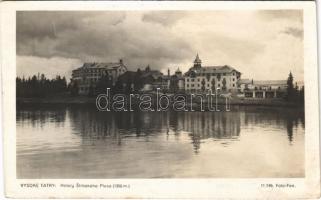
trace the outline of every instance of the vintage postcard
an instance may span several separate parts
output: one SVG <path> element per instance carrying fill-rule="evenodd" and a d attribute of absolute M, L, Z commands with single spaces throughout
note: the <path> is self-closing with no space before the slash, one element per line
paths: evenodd
<path fill-rule="evenodd" d="M 0 4 L 1 30 L 2 104 L 4 151 L 5 189 L 7 198 L 187 198 L 193 199 L 212 198 L 316 199 L 320 197 L 319 122 L 316 8 L 314 1 L 200 2 L 128 2 L 124 1 L 40 2 L 4 2 Z"/>

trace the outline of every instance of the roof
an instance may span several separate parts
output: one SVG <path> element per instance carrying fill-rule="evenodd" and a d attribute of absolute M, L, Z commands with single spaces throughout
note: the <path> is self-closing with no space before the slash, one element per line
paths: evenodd
<path fill-rule="evenodd" d="M 154 70 L 153 70 L 146 72 L 147 71 L 142 71 L 138 74 L 137 72 L 129 71 L 127 71 L 123 74 L 118 77 L 118 81 L 125 83 L 133 83 L 137 78 L 141 79 L 144 83 L 149 83 L 160 80 L 169 80 L 170 78 L 170 77 L 163 75 L 160 71 Z"/>
<path fill-rule="evenodd" d="M 84 63 L 82 67 L 81 68 L 89 69 L 92 68 L 110 69 L 115 69 L 121 67 L 119 66 L 124 66 L 124 65 L 118 62 L 116 63 L 97 63 L 93 62 L 95 63 Z"/>
<path fill-rule="evenodd" d="M 259 81 L 254 81 L 254 85 L 287 85 L 287 80 L 257 80 Z"/>
<path fill-rule="evenodd" d="M 240 84 L 251 84 L 252 82 L 252 80 L 248 79 L 241 79 L 237 82 Z"/>
<path fill-rule="evenodd" d="M 133 82 L 135 80 L 137 73 L 137 72 L 130 71 L 126 71 L 126 72 L 119 76 L 118 79 L 120 81 L 129 83 L 127 82 Z"/>
<path fill-rule="evenodd" d="M 287 80 L 253 80 L 253 85 L 257 85 L 264 86 L 269 85 L 267 86 L 276 85 L 287 85 Z M 252 84 L 252 80 L 248 79 L 241 79 L 237 82 L 240 84 Z"/>
<path fill-rule="evenodd" d="M 152 70 L 148 71 L 142 71 L 142 76 L 140 77 L 144 78 L 150 76 L 151 76 L 155 79 L 159 78 L 160 76 L 164 76 L 163 75 L 160 71 L 156 70 Z"/>
<path fill-rule="evenodd" d="M 204 74 L 209 73 L 229 73 L 233 71 L 235 71 L 239 73 L 241 73 L 233 68 L 233 67 L 226 65 L 222 66 L 204 66 L 200 68 L 193 68 L 195 67 L 190 68 L 190 69 L 187 73 L 187 75 L 190 71 L 194 71 L 196 73 L 206 73 Z"/>
<path fill-rule="evenodd" d="M 195 59 L 194 62 L 195 63 L 201 63 L 201 61 L 198 54 L 197 54 Z"/>
<path fill-rule="evenodd" d="M 171 76 L 170 79 L 183 80 L 186 78 L 180 74 L 180 75 L 175 74 Z"/>

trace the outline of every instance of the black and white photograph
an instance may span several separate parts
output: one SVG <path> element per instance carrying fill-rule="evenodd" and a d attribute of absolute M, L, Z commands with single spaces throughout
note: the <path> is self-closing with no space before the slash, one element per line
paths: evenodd
<path fill-rule="evenodd" d="M 16 84 L 17 106 L 17 178 L 171 178 L 232 177 L 237 178 L 264 177 L 304 177 L 304 148 L 305 122 L 304 115 L 303 22 L 302 10 L 261 10 L 257 11 L 210 11 L 201 13 L 193 11 L 149 11 L 145 12 L 129 11 L 92 12 L 38 11 L 17 12 L 17 74 Z M 101 97 L 99 104 L 109 104 L 109 110 L 105 112 L 101 109 L 108 105 L 96 106 L 96 97 L 101 94 L 111 95 L 109 101 Z M 157 99 L 156 95 L 165 95 L 169 98 Z M 154 109 L 157 100 L 162 109 Z M 132 110 L 128 108 L 130 94 Z M 208 98 L 209 94 L 213 96 L 213 102 Z M 184 109 L 177 111 L 173 106 Z M 202 101 L 204 109 L 200 108 Z"/>
<path fill-rule="evenodd" d="M 16 9 L 15 14 L 15 63 L 14 88 L 15 122 L 15 142 L 14 167 L 17 181 L 21 181 L 20 187 L 44 187 L 33 180 L 126 180 L 184 180 L 257 179 L 304 180 L 312 174 L 306 169 L 312 165 L 305 161 L 312 157 L 306 151 L 315 147 L 307 142 L 313 137 L 318 137 L 316 119 L 311 120 L 312 115 L 307 116 L 307 110 L 311 105 L 315 82 L 312 71 L 316 70 L 317 66 L 306 68 L 314 63 L 307 54 L 308 50 L 314 51 L 305 38 L 312 36 L 306 28 L 308 22 L 305 7 L 261 8 L 257 9 L 191 9 L 140 9 L 80 10 L 36 10 Z M 55 183 L 48 181 L 46 187 L 69 189 L 78 188 L 101 188 L 118 187 L 123 190 L 134 190 L 135 186 L 126 181 L 112 186 L 82 182 Z M 271 184 L 262 181 L 256 186 L 262 189 L 291 190 L 302 186 L 286 182 Z M 308 133 L 317 135 L 307 137 Z M 31 181 L 29 186 L 24 180 Z M 319 105 L 315 105 L 315 113 Z"/>

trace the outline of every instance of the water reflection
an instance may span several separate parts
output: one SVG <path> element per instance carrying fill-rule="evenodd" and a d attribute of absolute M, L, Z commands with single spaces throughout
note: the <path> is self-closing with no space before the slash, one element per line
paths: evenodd
<path fill-rule="evenodd" d="M 90 108 L 83 106 L 70 106 L 58 105 L 43 106 L 35 105 L 17 109 L 17 178 L 24 178 L 168 178 L 188 178 L 229 177 L 233 178 L 278 177 L 304 177 L 304 111 L 290 108 L 245 107 L 237 106 L 231 108 L 231 112 L 157 112 L 99 112 L 94 108 Z"/>
<path fill-rule="evenodd" d="M 55 107 L 46 107 L 48 106 L 42 107 L 30 106 L 23 109 L 17 109 L 17 120 L 23 127 L 24 123 L 28 126 L 31 124 L 34 127 L 38 127 L 36 126 L 43 127 L 46 123 L 51 122 L 56 122 L 55 124 L 58 126 L 64 126 L 64 121 L 65 123 L 67 110 L 65 107 L 53 106 Z"/>
<path fill-rule="evenodd" d="M 171 111 L 165 112 L 99 112 L 94 108 L 86 108 L 77 106 L 63 107 L 65 106 L 45 107 L 26 107 L 17 110 L 17 122 L 19 122 L 21 127 L 25 125 L 35 127 L 42 127 L 49 122 L 54 122 L 55 126 L 64 126 L 65 121 L 70 121 L 72 132 L 80 137 L 82 144 L 96 145 L 98 141 L 110 140 L 118 145 L 123 145 L 121 140 L 131 137 L 144 138 L 147 143 L 151 137 L 166 134 L 166 139 L 172 136 L 178 141 L 181 134 L 187 134 L 192 145 L 195 153 L 199 153 L 203 141 L 210 139 L 214 141 L 218 141 L 223 140 L 222 144 L 227 147 L 231 141 L 239 141 L 242 126 L 249 128 L 259 126 L 272 129 L 286 130 L 289 143 L 292 144 L 293 140 L 293 128 L 297 128 L 300 124 L 304 130 L 304 113 L 302 110 L 259 107 L 242 107 L 238 106 L 232 107 L 231 112 L 175 112 Z"/>
<path fill-rule="evenodd" d="M 231 139 L 237 139 L 240 134 L 240 112 L 221 113 L 199 112 L 136 112 L 126 113 L 122 112 L 114 113 L 108 113 L 102 112 L 98 113 L 90 109 L 80 110 L 70 108 L 69 111 L 71 121 L 75 130 L 74 132 L 86 138 L 97 139 L 113 138 L 118 140 L 118 145 L 121 145 L 122 138 L 135 136 L 138 137 L 145 137 L 148 139 L 149 136 L 166 133 L 168 136 L 171 131 L 175 136 L 179 136 L 183 132 L 187 132 L 192 142 L 195 152 L 199 151 L 201 144 L 201 140 L 211 138 L 222 139 L 220 138 Z"/>

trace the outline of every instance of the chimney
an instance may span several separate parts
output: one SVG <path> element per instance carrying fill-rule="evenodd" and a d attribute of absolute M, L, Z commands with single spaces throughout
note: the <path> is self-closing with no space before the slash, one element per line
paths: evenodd
<path fill-rule="evenodd" d="M 123 60 L 121 59 L 119 59 L 119 62 L 122 66 L 123 64 Z"/>
<path fill-rule="evenodd" d="M 168 67 L 168 77 L 170 77 L 170 69 Z"/>

